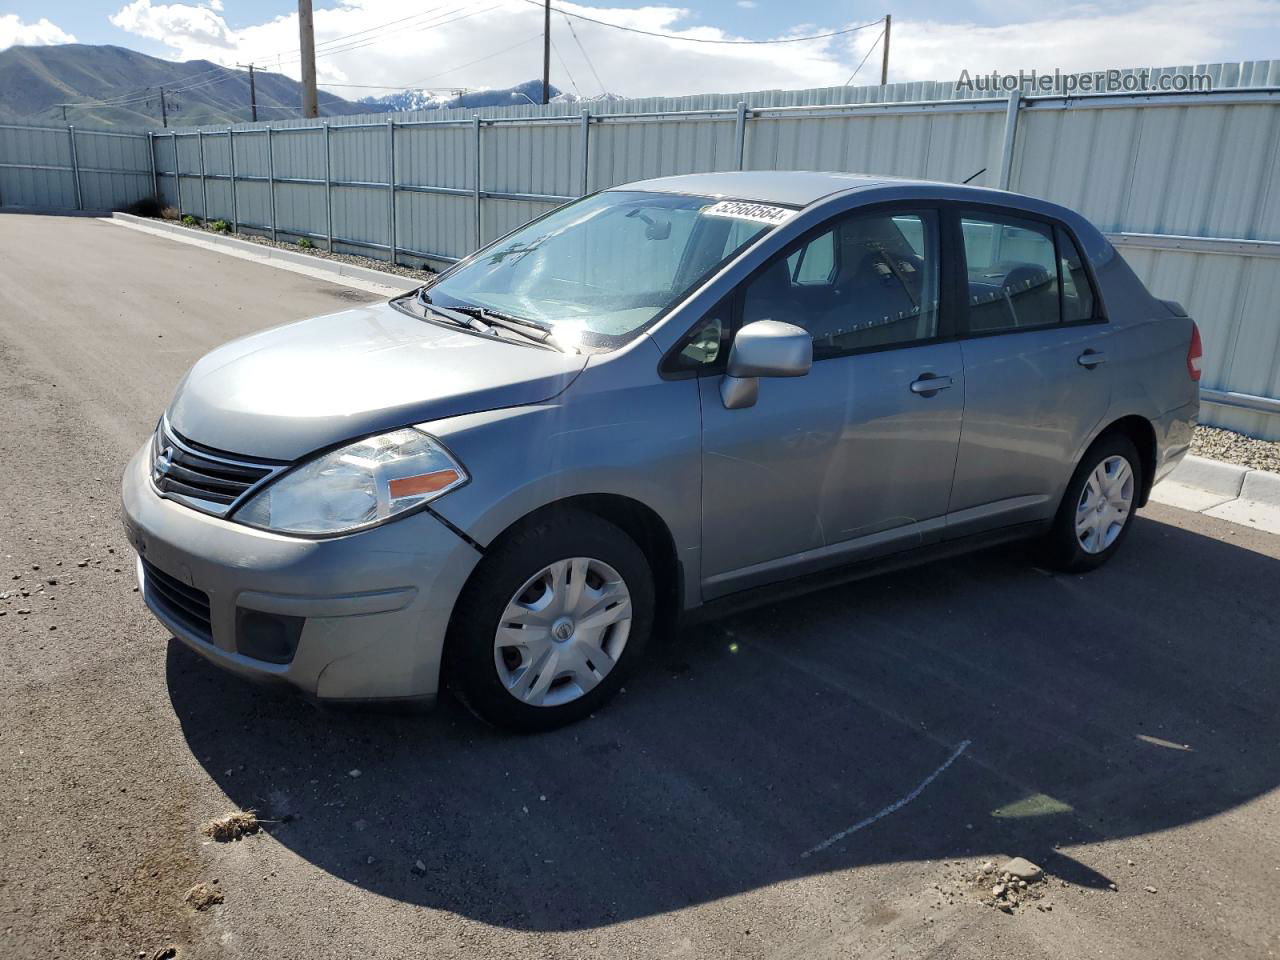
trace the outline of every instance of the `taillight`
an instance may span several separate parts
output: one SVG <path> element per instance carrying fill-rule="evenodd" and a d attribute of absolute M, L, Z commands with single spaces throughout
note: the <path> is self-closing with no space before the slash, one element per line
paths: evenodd
<path fill-rule="evenodd" d="M 1201 379 L 1202 342 L 1198 327 L 1193 320 L 1191 338 L 1187 356 L 1187 368 L 1190 379 L 1197 382 Z"/>

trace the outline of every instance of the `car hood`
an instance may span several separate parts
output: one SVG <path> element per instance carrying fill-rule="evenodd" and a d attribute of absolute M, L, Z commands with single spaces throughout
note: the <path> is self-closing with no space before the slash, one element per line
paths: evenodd
<path fill-rule="evenodd" d="M 582 370 L 588 358 L 487 338 L 413 317 L 388 304 L 375 305 L 279 326 L 223 345 L 199 360 L 181 383 L 167 414 L 171 426 L 180 434 L 203 445 L 237 454 L 289 461 L 339 441 L 425 421 L 503 407 L 537 403 L 561 393 Z"/>

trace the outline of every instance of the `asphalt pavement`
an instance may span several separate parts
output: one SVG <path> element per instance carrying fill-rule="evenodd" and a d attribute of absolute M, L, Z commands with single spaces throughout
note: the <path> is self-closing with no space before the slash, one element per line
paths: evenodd
<path fill-rule="evenodd" d="M 369 294 L 85 218 L 0 214 L 0 634 L 0 957 L 149 957 L 172 945 L 180 958 L 451 957 L 1274 957 L 1280 949 L 1280 537 L 1157 504 L 1143 511 L 1119 557 L 1085 577 L 1049 575 L 1024 547 L 1005 548 L 830 589 L 664 637 L 615 703 L 584 723 L 547 735 L 514 738 L 486 728 L 450 699 L 421 715 L 323 709 L 220 673 L 179 646 L 143 608 L 118 520 L 118 477 L 194 359 L 230 337 L 369 299 Z M 983 862 L 1017 854 L 1046 868 L 1041 898 L 1008 914 L 982 903 L 983 886 L 968 883 Z M 230 844 L 211 843 L 199 831 L 205 820 L 238 808 L 258 810 L 266 830 Z M 201 881 L 223 892 L 223 902 L 197 911 L 183 897 Z"/>

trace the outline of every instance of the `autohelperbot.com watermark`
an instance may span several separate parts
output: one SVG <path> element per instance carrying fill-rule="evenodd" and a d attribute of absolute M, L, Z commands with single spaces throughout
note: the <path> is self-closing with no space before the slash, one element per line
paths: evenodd
<path fill-rule="evenodd" d="M 1008 94 L 1017 91 L 1027 95 L 1049 95 L 1068 96 L 1080 93 L 1212 92 L 1213 78 L 1205 73 L 1158 74 L 1146 69 L 1124 71 L 1117 69 L 1088 72 L 1065 72 L 1056 68 L 1051 71 L 1021 70 L 1016 73 L 993 72 L 972 74 L 967 70 L 962 70 L 956 85 L 957 90 L 972 93 Z"/>

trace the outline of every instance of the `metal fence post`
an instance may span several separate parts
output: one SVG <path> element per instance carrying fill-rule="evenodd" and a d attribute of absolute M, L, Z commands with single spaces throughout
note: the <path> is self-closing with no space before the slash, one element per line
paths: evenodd
<path fill-rule="evenodd" d="M 83 204 L 81 179 L 78 161 L 77 145 L 74 126 L 69 124 L 68 129 L 70 144 L 71 157 L 76 199 L 76 209 L 80 210 L 84 209 Z"/>
<path fill-rule="evenodd" d="M 154 133 L 148 131 L 147 136 L 153 192 L 153 197 L 159 198 L 160 194 L 155 151 Z"/>
<path fill-rule="evenodd" d="M 209 217 L 207 194 L 206 171 L 205 156 L 203 142 L 203 130 L 197 130 L 198 144 L 198 149 L 200 168 L 200 180 L 202 207 L 202 219 L 207 221 Z"/>
<path fill-rule="evenodd" d="M 275 185 L 272 129 L 269 125 L 266 129 L 268 161 L 268 179 L 271 215 L 270 233 L 273 242 L 277 242 L 277 210 Z"/>
<path fill-rule="evenodd" d="M 238 203 L 234 135 L 234 127 L 228 127 L 227 135 L 228 139 L 229 173 L 229 178 L 231 198 L 232 220 L 232 231 L 238 233 Z"/>
<path fill-rule="evenodd" d="M 997 185 L 999 189 L 1009 189 L 1012 171 L 1016 133 L 1021 99 L 1020 91 L 1014 90 L 1009 94 L 1006 114 L 999 179 Z"/>
<path fill-rule="evenodd" d="M 175 165 L 174 163 L 174 170 L 178 216 L 179 220 L 182 218 L 182 199 L 181 174 L 177 135 L 175 131 L 171 136 Z"/>
<path fill-rule="evenodd" d="M 745 102 L 740 101 L 737 106 L 735 133 L 735 169 L 740 170 L 744 168 L 747 109 Z"/>
<path fill-rule="evenodd" d="M 481 173 L 482 169 L 481 150 L 481 142 L 482 138 L 480 116 L 476 113 L 473 117 L 474 143 L 473 141 L 474 155 L 473 215 L 474 219 L 475 243 L 473 250 L 480 248 L 482 234 L 482 222 Z"/>
<path fill-rule="evenodd" d="M 388 137 L 388 176 L 389 198 L 389 235 L 390 261 L 393 266 L 398 263 L 396 228 L 395 151 L 395 125 L 393 120 L 388 119 L 387 123 Z"/>
<path fill-rule="evenodd" d="M 333 224 L 332 193 L 330 124 L 326 122 L 323 126 L 324 132 L 325 172 L 326 233 L 329 252 L 333 252 Z"/>
<path fill-rule="evenodd" d="M 581 113 L 580 130 L 580 153 L 581 163 L 580 196 L 585 196 L 589 191 L 589 133 L 591 113 L 589 109 L 583 109 Z"/>

